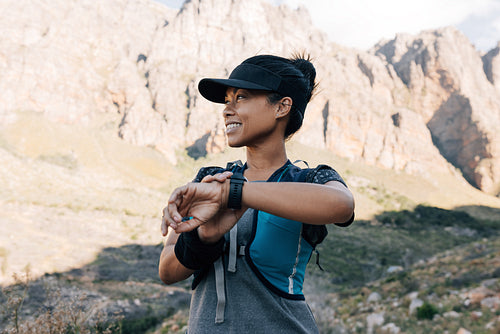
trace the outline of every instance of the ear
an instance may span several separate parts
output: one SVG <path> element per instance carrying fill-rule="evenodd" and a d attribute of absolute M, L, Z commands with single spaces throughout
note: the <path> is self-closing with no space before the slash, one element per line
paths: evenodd
<path fill-rule="evenodd" d="M 286 116 L 290 113 L 293 102 L 293 100 L 289 97 L 283 97 L 277 104 L 278 109 L 277 107 L 276 116 L 275 114 L 276 119 L 282 118 Z"/>

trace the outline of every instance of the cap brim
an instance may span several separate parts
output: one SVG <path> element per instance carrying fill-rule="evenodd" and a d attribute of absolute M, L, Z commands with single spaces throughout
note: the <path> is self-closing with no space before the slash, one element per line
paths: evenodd
<path fill-rule="evenodd" d="M 245 89 L 257 90 L 272 91 L 271 89 L 255 83 L 243 80 L 237 79 L 218 79 L 206 78 L 199 81 L 198 88 L 202 96 L 211 101 L 217 103 L 225 103 L 226 91 L 228 87 L 232 87 L 236 88 Z"/>

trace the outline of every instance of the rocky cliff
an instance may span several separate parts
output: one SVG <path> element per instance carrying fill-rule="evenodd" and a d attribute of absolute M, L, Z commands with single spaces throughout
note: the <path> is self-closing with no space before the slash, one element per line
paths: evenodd
<path fill-rule="evenodd" d="M 482 58 L 462 33 L 451 28 L 424 32 L 417 36 L 398 36 L 392 41 L 377 45 L 373 51 L 391 64 L 408 89 L 412 100 L 408 102 L 409 107 L 420 114 L 431 133 L 435 145 L 447 160 L 460 169 L 469 182 L 487 192 L 498 194 L 500 170 L 499 160 L 500 148 L 500 139 L 498 135 L 500 127 L 500 94 L 498 94 L 498 47 L 490 52 Z"/>
<path fill-rule="evenodd" d="M 308 107 L 305 124 L 294 140 L 329 150 L 334 154 L 365 163 L 430 176 L 436 171 L 454 174 L 457 167 L 470 183 L 488 193 L 497 195 L 500 191 L 500 66 L 499 46 L 482 56 L 460 32 L 451 27 L 423 32 L 417 36 L 399 35 L 393 40 L 381 42 L 367 52 L 345 48 L 328 41 L 325 34 L 315 28 L 305 8 L 293 10 L 285 6 L 275 7 L 263 1 L 237 0 L 186 1 L 178 12 L 149 0 L 105 1 L 50 1 L 4 0 L 0 5 L 2 39 L 0 43 L 0 124 L 16 120 L 16 112 L 22 110 L 38 111 L 53 121 L 85 124 L 101 113 L 114 114 L 119 121 L 116 134 L 130 143 L 155 147 L 175 163 L 177 151 L 185 149 L 193 156 L 224 150 L 225 144 L 221 108 L 202 99 L 196 89 L 197 81 L 206 76 L 225 76 L 244 58 L 257 54 L 272 53 L 286 56 L 295 51 L 306 51 L 314 57 L 320 82 L 320 92 Z"/>

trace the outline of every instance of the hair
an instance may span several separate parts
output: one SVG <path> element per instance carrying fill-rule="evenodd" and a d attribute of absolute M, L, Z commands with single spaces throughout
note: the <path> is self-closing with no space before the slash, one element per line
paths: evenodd
<path fill-rule="evenodd" d="M 261 55 L 252 57 L 242 62 L 260 66 L 269 70 L 277 74 L 290 85 L 299 88 L 299 91 L 303 92 L 306 101 L 309 102 L 313 95 L 317 87 L 316 78 L 316 71 L 309 55 L 301 54 L 293 54 L 290 59 L 271 55 Z M 289 139 L 292 135 L 298 131 L 302 125 L 305 110 L 299 110 L 296 106 L 292 104 L 290 115 L 285 132 L 285 139 Z M 272 92 L 268 94 L 268 102 L 274 104 L 281 100 L 284 96 L 276 92 Z M 295 96 L 290 96 L 293 100 Z"/>

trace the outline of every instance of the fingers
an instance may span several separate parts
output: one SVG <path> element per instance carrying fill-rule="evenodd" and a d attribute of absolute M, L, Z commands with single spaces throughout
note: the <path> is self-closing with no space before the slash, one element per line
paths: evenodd
<path fill-rule="evenodd" d="M 166 206 L 163 210 L 162 220 L 161 225 L 161 231 L 163 236 L 166 236 L 168 231 L 168 227 L 170 227 L 174 229 L 177 227 L 177 223 L 174 220 L 170 214 L 169 210 L 169 206 Z"/>
<path fill-rule="evenodd" d="M 178 233 L 192 230 L 206 221 L 215 214 L 219 207 L 215 208 L 213 203 L 217 204 L 221 201 L 216 197 L 219 195 L 221 184 L 231 177 L 233 173 L 227 171 L 219 174 L 209 175 L 203 178 L 202 183 L 189 183 L 181 187 L 175 189 L 172 193 L 168 201 L 167 205 L 163 210 L 161 229 L 163 235 L 166 235 L 169 227 Z M 183 220 L 183 216 L 194 216 L 199 218 L 187 220 Z M 189 214 L 196 206 L 198 209 Z M 178 230 L 181 225 L 183 227 Z"/>
<path fill-rule="evenodd" d="M 165 214 L 162 215 L 161 228 L 161 232 L 163 236 L 166 236 L 168 232 L 168 225 L 166 219 Z"/>
<path fill-rule="evenodd" d="M 203 224 L 204 223 L 200 220 L 194 217 L 185 217 L 184 221 L 177 225 L 175 232 L 178 233 L 188 232 L 193 230 L 199 226 Z"/>
<path fill-rule="evenodd" d="M 180 224 L 180 226 L 186 226 L 179 231 L 177 230 L 179 225 L 175 224 L 175 225 L 164 215 L 169 213 L 168 212 L 168 207 L 164 207 L 164 214 L 162 215 L 161 230 L 163 236 L 166 236 L 168 232 L 168 228 L 169 226 L 173 228 L 178 233 L 189 231 L 193 229 L 197 226 L 199 226 L 199 224 L 182 224 L 184 223 L 194 219 L 194 217 L 192 216 L 187 216 L 182 218 Z"/>
<path fill-rule="evenodd" d="M 179 211 L 182 204 L 184 198 L 184 194 L 187 189 L 187 185 L 174 189 L 169 199 L 167 206 L 163 210 L 161 230 L 162 228 L 162 234 L 165 236 L 168 230 L 168 227 L 175 229 L 177 228 L 177 224 L 181 222 L 182 216 Z"/>
<path fill-rule="evenodd" d="M 226 172 L 216 174 L 214 175 L 208 175 L 203 178 L 201 182 L 204 183 L 209 183 L 214 181 L 222 183 L 226 181 L 233 173 L 229 171 L 224 171 Z"/>
<path fill-rule="evenodd" d="M 172 220 L 170 219 L 165 214 L 162 216 L 161 231 L 163 236 L 166 236 L 168 232 L 168 228 L 170 227 L 177 233 L 187 232 L 192 230 L 201 225 L 203 223 L 199 220 L 192 216 L 187 216 L 182 218 L 180 223 L 172 223 Z M 167 210 L 167 206 L 163 211 Z"/>
<path fill-rule="evenodd" d="M 189 183 L 183 186 L 175 189 L 172 193 L 168 201 L 167 208 L 170 217 L 177 223 L 181 222 L 182 216 L 179 211 L 181 211 L 181 206 L 185 206 L 185 203 L 190 201 L 190 197 L 192 197 L 187 195 Z"/>

